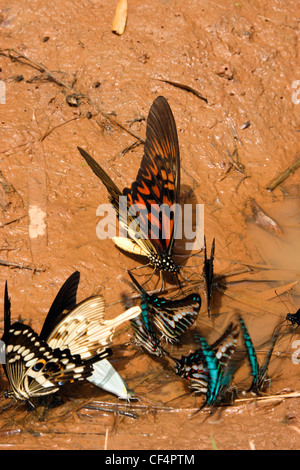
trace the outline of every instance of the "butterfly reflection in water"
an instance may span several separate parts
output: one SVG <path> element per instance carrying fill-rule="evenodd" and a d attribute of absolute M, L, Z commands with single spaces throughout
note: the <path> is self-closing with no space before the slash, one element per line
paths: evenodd
<path fill-rule="evenodd" d="M 239 333 L 239 329 L 238 324 L 230 323 L 221 337 L 214 343 L 210 346 L 202 336 L 197 334 L 197 339 L 200 343 L 200 348 L 195 351 L 188 356 L 183 356 L 179 359 L 172 357 L 172 359 L 175 363 L 176 374 L 191 381 L 189 386 L 196 391 L 205 395 L 205 401 L 200 409 L 207 405 L 212 406 L 221 402 L 230 386 L 236 367 L 236 363 L 233 359 L 233 355 L 236 350 Z"/>
<path fill-rule="evenodd" d="M 114 241 L 117 246 L 129 252 L 147 257 L 150 265 L 160 272 L 168 272 L 178 275 L 179 267 L 173 260 L 174 243 L 178 218 L 178 206 L 180 199 L 180 160 L 178 139 L 175 121 L 167 100 L 160 96 L 155 99 L 150 109 L 147 121 L 146 135 L 143 158 L 136 179 L 129 188 L 125 188 L 121 191 L 97 162 L 84 150 L 78 147 L 81 154 L 96 175 L 101 180 L 108 190 L 110 202 L 116 211 L 121 227 L 125 228 L 129 237 L 115 237 Z M 119 201 L 120 196 L 126 196 L 126 208 L 122 197 Z M 138 231 L 136 216 L 138 215 Z M 175 210 L 170 212 L 172 205 Z"/>
<path fill-rule="evenodd" d="M 171 343 L 179 341 L 179 339 L 195 322 L 199 313 L 201 305 L 201 298 L 199 294 L 194 293 L 182 298 L 174 299 L 167 299 L 163 297 L 159 297 L 154 294 L 149 294 L 145 291 L 132 274 L 128 270 L 128 273 L 135 286 L 141 294 L 141 307 L 142 313 L 139 321 L 150 335 L 153 341 L 157 344 L 157 339 L 156 330 L 164 338 Z M 135 318 L 132 323 L 136 336 L 142 328 L 137 328 L 137 321 Z M 151 347 L 153 348 L 153 343 Z"/>
<path fill-rule="evenodd" d="M 111 355 L 110 346 L 115 327 L 124 322 L 140 314 L 140 310 L 137 306 L 125 312 L 114 319 L 108 321 L 104 320 L 105 305 L 102 296 L 93 296 L 81 302 L 76 305 L 76 295 L 79 278 L 79 272 L 75 272 L 68 279 L 58 293 L 49 311 L 39 336 L 31 327 L 19 322 L 11 323 L 11 306 L 6 282 L 5 288 L 4 309 L 4 332 L 2 340 L 5 344 L 5 360 L 4 369 L 11 388 L 5 395 L 20 400 L 24 400 L 32 404 L 31 399 L 55 393 L 64 384 L 76 382 L 90 377 L 93 372 L 93 364 Z"/>

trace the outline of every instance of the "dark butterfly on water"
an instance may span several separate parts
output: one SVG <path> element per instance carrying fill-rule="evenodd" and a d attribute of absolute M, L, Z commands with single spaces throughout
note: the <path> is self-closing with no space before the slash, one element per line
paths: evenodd
<path fill-rule="evenodd" d="M 132 274 L 128 270 L 128 273 L 137 289 L 141 292 L 141 305 L 143 322 L 148 332 L 153 331 L 153 324 L 164 338 L 171 342 L 175 342 L 178 341 L 182 334 L 185 333 L 196 320 L 200 310 L 201 304 L 201 298 L 199 294 L 191 294 L 183 298 L 175 299 L 167 299 L 163 297 L 159 297 L 154 294 L 148 294 L 137 281 Z"/>
<path fill-rule="evenodd" d="M 206 399 L 202 407 L 206 405 L 212 406 L 220 402 L 228 389 L 232 380 L 234 368 L 230 366 L 230 362 L 236 349 L 239 333 L 239 329 L 237 325 L 231 323 L 220 338 L 210 346 L 207 342 L 201 335 L 197 335 L 197 339 L 200 343 L 200 348 L 188 356 L 182 356 L 181 359 L 172 358 L 175 363 L 176 370 L 176 374 L 190 380 L 190 387 L 201 393 L 206 394 Z"/>
<path fill-rule="evenodd" d="M 93 364 L 107 357 L 111 354 L 110 346 L 115 327 L 124 321 L 139 315 L 141 309 L 135 308 L 120 315 L 113 320 L 105 321 L 104 316 L 105 307 L 103 298 L 99 296 L 93 296 L 76 305 L 76 295 L 79 278 L 79 272 L 74 272 L 65 283 L 57 295 L 49 311 L 39 336 L 31 327 L 19 322 L 11 323 L 11 306 L 6 282 L 5 288 L 4 309 L 4 332 L 2 340 L 5 344 L 5 360 L 4 369 L 11 388 L 5 395 L 21 400 L 29 401 L 34 398 L 55 393 L 63 385 L 88 378 L 93 372 Z"/>
<path fill-rule="evenodd" d="M 115 209 L 121 226 L 126 229 L 130 238 L 115 237 L 114 241 L 121 248 L 127 251 L 147 257 L 151 265 L 161 272 L 179 273 L 179 267 L 172 258 L 173 253 L 177 219 L 176 212 L 170 211 L 173 204 L 179 204 L 180 196 L 180 162 L 178 138 L 175 121 L 167 100 L 160 95 L 153 103 L 150 109 L 147 121 L 146 136 L 143 158 L 136 179 L 129 188 L 125 188 L 121 191 L 97 162 L 84 150 L 78 147 L 81 154 L 93 171 L 101 180 L 109 192 L 109 200 Z M 118 206 L 120 196 L 127 196 L 127 207 Z M 134 215 L 138 214 L 138 231 Z M 129 214 L 124 217 L 124 209 Z"/>
<path fill-rule="evenodd" d="M 215 243 L 215 239 L 213 239 L 210 257 L 208 258 L 207 256 L 206 239 L 204 236 L 204 259 L 203 274 L 205 285 L 205 289 L 207 302 L 207 306 L 208 316 L 210 316 L 210 312 L 213 293 L 213 286 L 214 272 L 213 267 L 214 261 Z"/>
<path fill-rule="evenodd" d="M 296 326 L 300 326 L 300 307 L 295 314 L 288 313 L 286 316 L 286 320 L 290 322 L 292 325 L 293 326 L 298 325 Z"/>
<path fill-rule="evenodd" d="M 279 333 L 276 329 L 270 340 L 270 346 L 268 351 L 264 362 L 262 366 L 260 367 L 257 359 L 257 355 L 251 338 L 247 328 L 244 321 L 241 316 L 237 316 L 242 330 L 244 343 L 246 348 L 247 354 L 251 369 L 251 374 L 253 378 L 252 383 L 248 391 L 248 392 L 252 392 L 257 395 L 264 387 L 268 378 L 267 371 L 268 373 L 268 368 L 275 344 L 278 338 Z"/>

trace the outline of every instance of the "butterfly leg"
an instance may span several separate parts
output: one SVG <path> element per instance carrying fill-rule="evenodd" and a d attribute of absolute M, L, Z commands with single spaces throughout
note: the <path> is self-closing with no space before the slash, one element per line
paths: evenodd
<path fill-rule="evenodd" d="M 143 268 L 150 266 L 153 266 L 149 263 L 147 264 L 142 266 L 138 266 L 130 269 L 127 271 L 130 271 L 131 273 L 131 271 Z M 151 275 L 149 279 L 142 284 L 140 285 L 143 287 L 149 282 L 150 282 L 153 276 L 156 271 L 156 269 L 154 268 Z"/>

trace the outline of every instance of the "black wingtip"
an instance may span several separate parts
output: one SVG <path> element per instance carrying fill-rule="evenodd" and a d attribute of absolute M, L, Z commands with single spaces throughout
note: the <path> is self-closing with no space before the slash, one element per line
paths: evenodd
<path fill-rule="evenodd" d="M 7 280 L 5 283 L 4 306 L 4 333 L 7 333 L 10 328 L 11 322 L 11 304 L 10 299 L 8 293 L 8 289 Z"/>

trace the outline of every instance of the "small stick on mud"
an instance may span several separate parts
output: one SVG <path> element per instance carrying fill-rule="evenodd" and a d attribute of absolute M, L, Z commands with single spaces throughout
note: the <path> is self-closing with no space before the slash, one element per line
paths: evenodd
<path fill-rule="evenodd" d="M 271 191 L 273 190 L 286 179 L 297 170 L 300 166 L 300 158 L 298 158 L 294 164 L 289 167 L 282 173 L 271 182 L 266 188 L 267 190 Z"/>
<path fill-rule="evenodd" d="M 37 272 L 41 272 L 45 271 L 45 269 L 41 269 L 29 266 L 25 266 L 21 264 L 0 259 L 0 265 L 9 267 L 21 269 L 30 270 Z"/>
<path fill-rule="evenodd" d="M 122 35 L 124 33 L 127 19 L 128 7 L 128 5 L 127 0 L 119 0 L 116 9 L 114 20 L 113 19 L 112 32 L 113 32 L 118 35 Z"/>
<path fill-rule="evenodd" d="M 73 118 L 72 118 L 49 129 L 45 132 L 43 136 L 41 136 L 40 140 L 42 141 L 47 137 L 55 130 L 73 121 L 80 119 L 86 118 L 86 116 L 77 116 Z"/>
<path fill-rule="evenodd" d="M 4 228 L 2 227 L 12 224 L 16 222 L 18 222 L 24 218 L 28 216 L 26 215 L 24 215 L 18 218 L 13 219 L 4 223 L 1 223 L 0 221 L 0 228 Z"/>
<path fill-rule="evenodd" d="M 128 146 L 121 151 L 119 152 L 108 160 L 110 162 L 115 161 L 118 157 L 123 156 L 128 152 L 132 150 L 143 143 L 139 140 L 136 140 L 134 143 Z"/>
<path fill-rule="evenodd" d="M 163 79 L 155 79 L 164 82 L 171 85 L 182 89 L 192 93 L 193 94 L 199 98 L 207 103 L 208 103 L 208 100 L 199 92 L 193 88 L 187 85 L 172 81 Z"/>
<path fill-rule="evenodd" d="M 17 61 L 24 64 L 29 66 L 37 70 L 42 74 L 40 78 L 46 80 L 51 81 L 64 88 L 72 92 L 73 95 L 81 98 L 85 98 L 88 104 L 96 109 L 102 116 L 108 120 L 113 124 L 119 127 L 129 134 L 144 143 L 144 140 L 137 134 L 117 120 L 113 115 L 107 113 L 95 104 L 89 97 L 78 92 L 71 86 L 54 76 L 54 74 L 50 71 L 43 65 L 36 62 L 25 55 L 14 49 L 9 48 L 7 49 L 0 49 L 0 55 L 2 55 L 9 58 L 13 61 Z"/>
<path fill-rule="evenodd" d="M 107 450 L 108 446 L 108 427 L 106 427 L 105 437 L 104 450 Z"/>

